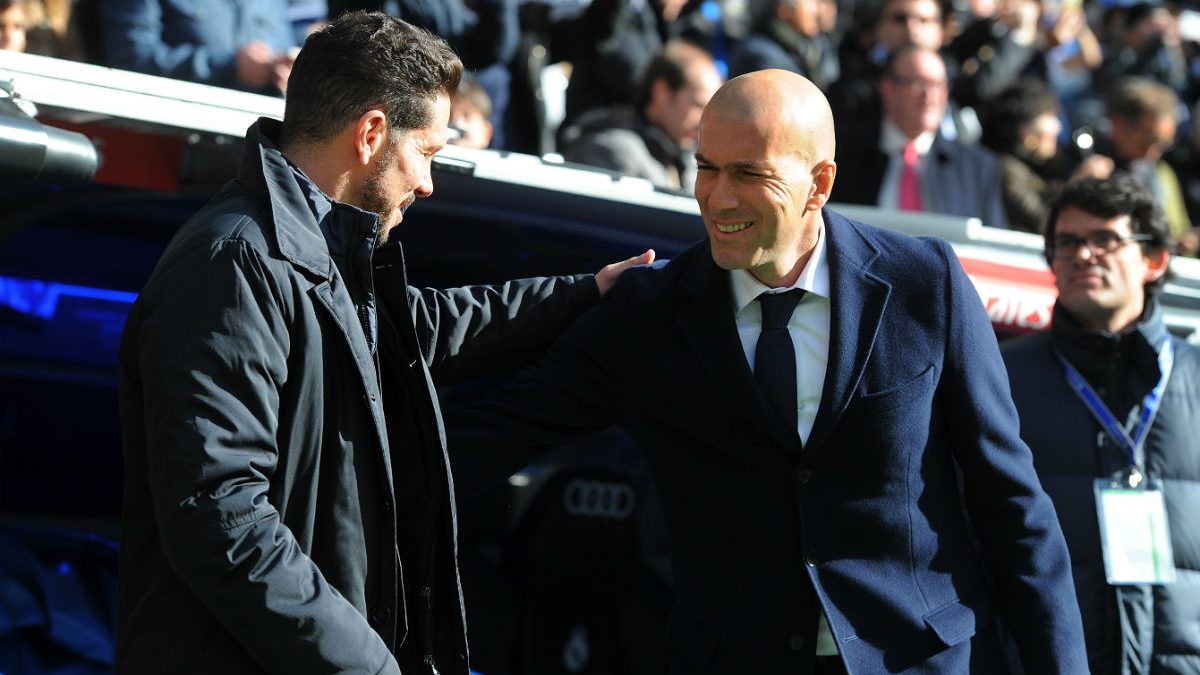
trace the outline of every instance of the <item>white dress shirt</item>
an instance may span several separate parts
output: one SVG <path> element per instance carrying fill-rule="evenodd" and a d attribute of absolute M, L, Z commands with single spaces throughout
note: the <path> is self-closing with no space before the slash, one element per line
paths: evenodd
<path fill-rule="evenodd" d="M 806 441 L 813 427 L 821 398 L 828 359 L 831 311 L 829 273 L 826 252 L 826 240 L 822 221 L 817 243 L 810 258 L 795 285 L 785 288 L 771 289 L 756 279 L 747 270 L 734 270 L 730 272 L 736 325 L 746 359 L 753 371 L 757 343 L 761 330 L 761 309 L 756 297 L 765 292 L 782 292 L 796 288 L 804 289 L 806 293 L 797 306 L 788 323 L 788 330 L 796 351 L 798 430 L 801 440 Z"/>
<path fill-rule="evenodd" d="M 878 207 L 890 209 L 897 209 L 899 205 L 899 196 L 900 180 L 904 165 L 903 150 L 910 140 L 889 119 L 883 119 L 880 137 L 880 151 L 890 158 L 888 165 L 881 183 L 878 199 Z M 920 178 L 924 178 L 927 156 L 936 137 L 936 131 L 927 131 L 912 139 L 919 156 L 917 167 L 917 173 Z M 922 205 L 924 210 L 929 210 L 927 200 L 927 191 L 922 180 Z"/>
<path fill-rule="evenodd" d="M 821 399 L 828 360 L 831 316 L 831 298 L 824 223 L 822 219 L 817 243 L 808 262 L 794 286 L 774 289 L 767 287 L 745 270 L 737 269 L 730 272 L 736 325 L 745 356 L 753 371 L 757 342 L 761 332 L 761 309 L 756 297 L 765 292 L 783 292 L 796 288 L 804 289 L 806 293 L 797 306 L 788 323 L 788 330 L 796 351 L 798 430 L 800 438 L 806 443 L 812 430 Z M 823 611 L 819 614 L 816 654 L 822 656 L 838 655 L 838 649 Z"/>

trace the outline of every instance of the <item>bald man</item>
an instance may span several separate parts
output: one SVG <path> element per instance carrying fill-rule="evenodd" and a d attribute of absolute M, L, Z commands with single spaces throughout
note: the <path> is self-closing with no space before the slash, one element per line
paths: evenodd
<path fill-rule="evenodd" d="M 912 238 L 852 221 L 825 207 L 835 178 L 833 119 L 824 96 L 808 80 L 787 71 L 766 70 L 735 78 L 722 87 L 704 110 L 699 129 L 696 195 L 708 237 L 664 266 L 632 270 L 557 342 L 545 359 L 491 398 L 451 420 L 454 475 L 486 469 L 502 475 L 567 439 L 617 422 L 636 439 L 656 479 L 669 538 L 676 597 L 669 633 L 673 673 L 769 674 L 1009 673 L 997 621 L 1012 631 L 1026 673 L 1086 674 L 1087 665 L 1068 555 L 1053 507 L 1037 480 L 1028 448 L 1022 442 L 997 344 L 978 297 L 946 241 Z"/>

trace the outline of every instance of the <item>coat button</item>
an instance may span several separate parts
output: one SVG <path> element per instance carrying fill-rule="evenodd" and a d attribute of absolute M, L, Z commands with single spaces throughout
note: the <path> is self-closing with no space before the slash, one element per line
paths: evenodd
<path fill-rule="evenodd" d="M 375 605 L 370 609 L 369 616 L 369 622 L 372 626 L 377 627 L 381 626 L 387 623 L 391 617 L 391 608 L 385 604 L 380 603 Z"/>
<path fill-rule="evenodd" d="M 392 503 L 390 499 L 385 499 L 380 502 L 380 513 L 382 517 L 386 519 L 390 519 L 392 515 Z"/>
<path fill-rule="evenodd" d="M 813 470 L 806 468 L 801 468 L 797 473 L 797 482 L 801 484 L 808 484 L 813 476 Z"/>
<path fill-rule="evenodd" d="M 789 649 L 796 652 L 800 652 L 804 650 L 806 643 L 805 638 L 799 634 L 792 634 L 789 638 L 788 643 Z"/>
<path fill-rule="evenodd" d="M 805 560 L 806 564 L 810 566 L 814 566 L 818 565 L 820 561 L 818 556 L 814 553 L 811 552 L 806 555 Z"/>

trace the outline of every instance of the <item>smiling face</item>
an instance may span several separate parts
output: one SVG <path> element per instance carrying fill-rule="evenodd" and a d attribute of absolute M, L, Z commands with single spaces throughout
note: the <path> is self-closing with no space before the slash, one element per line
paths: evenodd
<path fill-rule="evenodd" d="M 831 148 L 832 124 L 824 98 L 806 79 L 779 71 L 761 71 L 730 81 L 731 89 L 706 108 L 701 123 L 697 155 L 698 171 L 695 192 L 716 264 L 723 269 L 745 269 L 765 285 L 776 287 L 791 285 L 798 278 L 817 240 L 821 223 L 819 211 L 829 196 L 835 170 Z M 828 136 L 813 133 L 827 126 Z"/>
<path fill-rule="evenodd" d="M 378 215 L 380 224 L 379 238 L 381 243 L 386 241 L 391 230 L 402 221 L 404 210 L 417 199 L 430 196 L 433 191 L 431 168 L 432 157 L 447 144 L 450 103 L 447 95 L 439 95 L 433 102 L 432 121 L 429 126 L 420 129 L 388 131 L 363 182 L 357 206 Z"/>
<path fill-rule="evenodd" d="M 1097 254 L 1087 246 L 1081 246 L 1070 257 L 1053 257 L 1051 263 L 1060 302 L 1083 326 L 1094 331 L 1118 332 L 1141 317 L 1144 305 L 1144 285 L 1162 276 L 1166 269 L 1168 255 L 1164 249 L 1150 254 L 1135 242 L 1124 242 L 1111 252 Z M 1132 234 L 1129 215 L 1105 218 L 1074 207 L 1066 207 L 1059 214 L 1055 223 L 1055 236 L 1068 235 L 1083 239 L 1098 231 L 1107 230 L 1125 238 Z"/>

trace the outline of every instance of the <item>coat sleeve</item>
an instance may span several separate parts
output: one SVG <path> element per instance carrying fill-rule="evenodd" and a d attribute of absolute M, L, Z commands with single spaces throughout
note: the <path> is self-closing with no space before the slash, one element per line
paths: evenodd
<path fill-rule="evenodd" d="M 285 306 L 290 301 L 257 254 L 242 242 L 225 241 L 189 254 L 164 271 L 138 314 L 136 357 L 141 378 L 147 470 L 154 515 L 163 550 L 173 570 L 245 651 L 269 672 L 400 672 L 394 658 L 363 616 L 329 584 L 281 520 L 268 495 L 282 449 L 276 445 L 281 386 L 287 379 L 291 339 Z"/>
<path fill-rule="evenodd" d="M 549 344 L 587 308 L 598 300 L 599 294 L 593 275 L 523 279 L 500 284 L 456 288 L 445 290 L 408 287 L 408 301 L 422 354 L 440 385 L 471 377 L 504 371 L 527 363 L 541 355 Z"/>
<path fill-rule="evenodd" d="M 457 492 L 469 496 L 532 462 L 536 457 L 569 441 L 600 430 L 618 421 L 621 415 L 623 376 L 627 372 L 625 352 L 630 338 L 611 299 L 607 297 L 582 315 L 537 363 L 521 371 L 511 382 L 462 407 L 446 411 L 448 443 Z M 619 283 L 608 296 L 616 295 L 623 285 Z"/>
<path fill-rule="evenodd" d="M 982 546 L 984 559 L 996 586 L 1001 613 L 1018 646 L 1025 673 L 1065 675 L 1088 672 L 1081 619 L 1074 590 L 1069 555 L 1054 508 L 1034 470 L 1032 453 L 1019 436 L 1019 423 L 998 346 L 978 295 L 946 242 L 938 242 L 949 273 L 944 302 L 947 309 L 947 350 L 940 394 L 949 440 L 962 473 L 963 489 L 969 517 Z"/>

